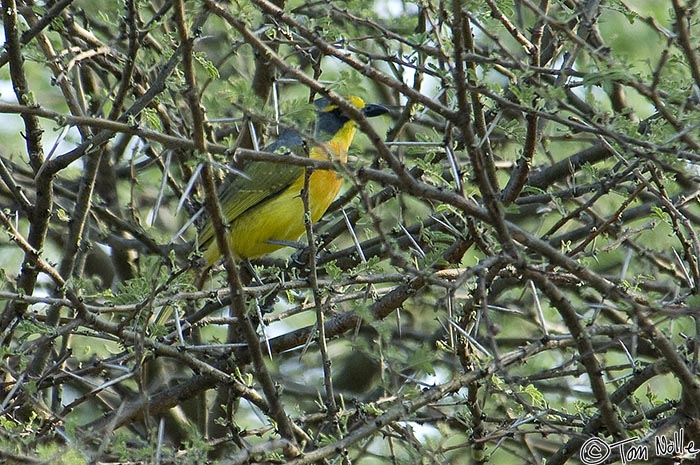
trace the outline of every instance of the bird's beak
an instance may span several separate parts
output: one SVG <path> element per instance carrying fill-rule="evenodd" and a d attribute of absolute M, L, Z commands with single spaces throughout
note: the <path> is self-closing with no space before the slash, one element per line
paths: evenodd
<path fill-rule="evenodd" d="M 375 104 L 366 104 L 362 110 L 365 117 L 374 117 L 389 113 L 389 109 L 381 105 Z"/>

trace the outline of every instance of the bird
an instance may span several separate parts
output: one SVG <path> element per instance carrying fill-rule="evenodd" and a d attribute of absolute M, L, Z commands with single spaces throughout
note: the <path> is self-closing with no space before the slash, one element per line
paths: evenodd
<path fill-rule="evenodd" d="M 305 168 L 297 165 L 259 161 L 252 161 L 243 167 L 242 173 L 223 185 L 218 194 L 231 250 L 236 257 L 244 260 L 262 257 L 298 240 L 305 230 L 305 210 L 301 192 L 305 184 Z M 307 156 L 312 159 L 347 163 L 347 154 L 357 130 L 357 123 L 328 98 L 323 97 L 314 101 L 317 116 L 312 140 L 307 144 L 300 132 L 294 129 L 282 130 L 277 139 L 265 148 L 266 152 Z M 334 171 L 317 169 L 312 171 L 308 181 L 308 200 L 311 220 L 314 224 L 322 217 L 343 186 L 343 178 Z M 208 268 L 216 263 L 221 256 L 211 220 L 207 219 L 199 234 L 198 243 Z M 366 104 L 360 97 L 351 96 L 347 99 L 366 117 L 374 117 L 388 113 L 388 108 L 377 104 Z"/>

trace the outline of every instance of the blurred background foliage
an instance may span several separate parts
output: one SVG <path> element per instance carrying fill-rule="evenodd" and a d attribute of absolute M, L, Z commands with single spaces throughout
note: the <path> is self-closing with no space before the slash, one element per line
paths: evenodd
<path fill-rule="evenodd" d="M 654 440 L 684 429 L 686 439 L 700 443 L 700 385 L 698 379 L 699 210 L 697 177 L 700 91 L 696 1 L 497 0 L 404 2 L 400 0 L 308 1 L 123 0 L 118 2 L 2 0 L 3 47 L 0 53 L 0 219 L 5 230 L 0 239 L 0 365 L 0 455 L 4 463 L 241 463 L 514 463 L 621 461 L 620 450 L 589 449 L 585 440 L 597 436 L 608 445 L 629 437 L 653 455 Z M 224 183 L 228 165 L 251 159 L 285 127 L 309 128 L 314 118 L 313 99 L 329 94 L 333 100 L 354 94 L 391 110 L 359 130 L 347 166 L 336 168 L 346 179 L 344 190 L 314 231 L 319 253 L 287 248 L 251 263 L 238 263 L 241 288 L 222 265 L 204 271 L 193 246 L 201 221 L 188 222 L 205 201 L 204 176 Z M 196 148 L 200 130 L 207 142 L 207 154 Z M 255 342 L 245 337 L 246 324 L 257 334 Z"/>

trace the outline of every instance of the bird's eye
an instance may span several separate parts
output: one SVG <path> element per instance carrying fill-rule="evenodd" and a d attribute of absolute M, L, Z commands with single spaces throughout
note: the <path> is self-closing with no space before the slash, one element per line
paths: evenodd
<path fill-rule="evenodd" d="M 344 122 L 349 120 L 350 118 L 346 115 L 339 109 L 334 109 L 333 112 L 334 117 L 335 117 Z"/>

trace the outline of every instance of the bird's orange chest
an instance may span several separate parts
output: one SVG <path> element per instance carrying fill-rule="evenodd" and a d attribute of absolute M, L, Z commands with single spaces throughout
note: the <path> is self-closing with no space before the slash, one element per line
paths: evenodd
<path fill-rule="evenodd" d="M 312 172 L 309 181 L 309 202 L 312 219 L 315 223 L 322 216 L 339 193 L 343 183 L 343 179 L 335 171 L 321 170 L 316 170 Z M 346 163 L 348 149 L 356 131 L 356 126 L 354 122 L 349 122 L 328 142 L 320 147 L 315 147 L 311 150 L 310 158 L 324 160 L 333 160 L 342 163 Z M 302 176 L 299 181 L 303 188 L 304 177 Z"/>
<path fill-rule="evenodd" d="M 344 181 L 334 171 L 319 170 L 312 173 L 309 179 L 308 193 L 310 210 L 313 222 L 316 222 L 325 212 L 338 194 Z"/>

